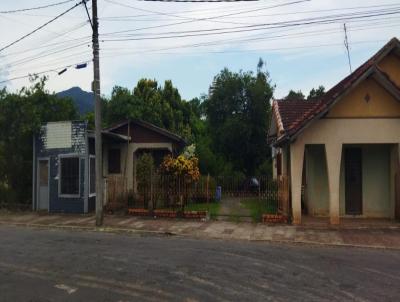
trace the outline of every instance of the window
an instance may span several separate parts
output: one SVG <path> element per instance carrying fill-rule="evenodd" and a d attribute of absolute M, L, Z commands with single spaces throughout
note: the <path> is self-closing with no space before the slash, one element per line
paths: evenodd
<path fill-rule="evenodd" d="M 121 166 L 120 161 L 121 153 L 120 149 L 109 149 L 108 156 L 108 173 L 111 174 L 120 174 L 121 170 Z"/>
<path fill-rule="evenodd" d="M 281 176 L 282 174 L 282 153 L 278 153 L 276 156 L 277 173 L 278 176 Z"/>
<path fill-rule="evenodd" d="M 95 162 L 95 158 L 94 156 L 90 156 L 89 161 L 89 195 L 93 196 L 96 192 L 96 183 Z"/>
<path fill-rule="evenodd" d="M 60 195 L 68 195 L 79 196 L 80 190 L 80 161 L 79 157 L 62 157 L 60 160 Z"/>

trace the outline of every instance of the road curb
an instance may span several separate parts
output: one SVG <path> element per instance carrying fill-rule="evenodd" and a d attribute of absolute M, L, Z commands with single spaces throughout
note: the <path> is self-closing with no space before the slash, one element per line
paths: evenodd
<path fill-rule="evenodd" d="M 24 223 L 17 223 L 13 222 L 13 223 L 0 222 L 0 225 L 15 226 L 20 227 L 48 229 L 72 230 L 79 231 L 103 232 L 108 233 L 120 233 L 143 234 L 148 234 L 168 236 L 178 236 L 180 235 L 170 232 L 156 231 L 148 230 L 128 229 L 124 228 L 102 227 L 76 226 L 78 225 L 64 225 L 46 224 Z"/>
<path fill-rule="evenodd" d="M 79 231 L 102 232 L 107 233 L 128 234 L 162 236 L 167 237 L 171 236 L 192 239 L 202 239 L 215 240 L 236 241 L 261 242 L 284 244 L 307 245 L 312 245 L 324 247 L 339 247 L 362 248 L 386 250 L 400 250 L 400 247 L 394 247 L 374 245 L 351 244 L 345 243 L 329 243 L 307 240 L 302 240 L 262 239 L 256 239 L 252 238 L 246 239 L 224 238 L 213 236 L 202 236 L 198 234 L 185 234 L 166 231 L 141 230 L 129 228 L 103 227 L 93 227 L 87 226 L 67 225 L 47 224 L 25 223 L 14 223 L 16 222 L 9 223 L 0 221 L 0 225 L 5 225 L 10 226 L 45 229 L 54 229 L 75 231 Z"/>

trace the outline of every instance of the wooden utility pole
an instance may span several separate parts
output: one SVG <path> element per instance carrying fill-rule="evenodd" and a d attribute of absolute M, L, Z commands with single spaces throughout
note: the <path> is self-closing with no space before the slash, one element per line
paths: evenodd
<path fill-rule="evenodd" d="M 96 226 L 101 226 L 103 223 L 103 182 L 102 149 L 102 127 L 101 110 L 100 87 L 100 77 L 99 54 L 99 41 L 97 7 L 97 0 L 92 0 L 92 19 L 93 33 L 92 37 L 93 47 L 93 56 L 94 78 L 92 86 L 93 88 L 95 104 L 95 152 L 96 158 L 95 163 L 96 169 Z"/>

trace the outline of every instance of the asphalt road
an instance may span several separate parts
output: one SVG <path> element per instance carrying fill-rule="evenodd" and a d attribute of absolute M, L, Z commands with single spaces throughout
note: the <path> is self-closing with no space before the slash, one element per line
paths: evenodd
<path fill-rule="evenodd" d="M 400 251 L 351 248 L 338 248 L 294 245 L 281 245 L 262 242 L 240 242 L 209 240 L 194 240 L 170 237 L 162 237 L 86 232 L 77 232 L 7 227 L 0 226 L 0 301 L 28 301 L 32 302 L 47 301 L 191 301 L 400 301 Z"/>

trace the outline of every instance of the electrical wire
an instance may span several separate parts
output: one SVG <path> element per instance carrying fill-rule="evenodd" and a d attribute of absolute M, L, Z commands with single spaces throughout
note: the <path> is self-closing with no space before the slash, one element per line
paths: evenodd
<path fill-rule="evenodd" d="M 187 18 L 180 16 L 178 18 L 188 19 L 185 21 L 177 22 L 173 23 L 148 27 L 134 29 L 129 31 L 135 31 L 148 29 L 161 28 L 178 25 L 196 22 L 201 21 L 207 21 L 214 22 L 216 19 L 225 17 L 235 15 L 253 12 L 276 8 L 281 7 L 293 5 L 301 3 L 311 1 L 309 0 L 297 0 L 299 1 L 294 1 L 270 6 L 253 9 L 250 10 L 227 14 L 216 16 L 201 18 Z M 143 9 L 135 7 L 125 4 L 110 0 L 103 0 L 106 2 L 133 9 L 141 11 L 149 12 L 160 15 L 172 16 L 176 17 L 176 15 L 148 10 Z M 223 23 L 230 23 L 232 22 L 221 22 Z M 216 20 L 219 23 L 221 23 L 220 21 Z M 120 32 L 125 32 L 124 30 Z"/>
<path fill-rule="evenodd" d="M 76 1 L 74 0 L 67 0 L 61 2 L 50 4 L 42 6 L 33 7 L 29 8 L 17 9 L 14 10 L 0 11 L 0 14 L 8 14 L 22 12 L 28 11 L 37 10 L 58 6 L 71 2 Z"/>
<path fill-rule="evenodd" d="M 33 75 L 39 75 L 51 72 L 58 72 L 57 70 L 63 69 L 64 68 L 68 68 L 81 64 L 88 64 L 92 61 L 91 60 L 87 60 L 89 61 L 79 62 L 80 63 L 71 64 L 47 70 L 33 73 L 27 75 L 21 76 L 16 77 L 0 81 L 0 84 L 16 80 L 21 79 L 28 78 L 32 76 Z"/>
<path fill-rule="evenodd" d="M 350 19 L 348 17 L 342 18 L 344 17 L 327 20 L 322 20 L 312 21 L 293 23 L 284 22 L 272 23 L 261 25 L 257 28 L 251 28 L 235 30 L 224 31 L 212 32 L 204 32 L 189 34 L 181 34 L 165 36 L 154 36 L 131 38 L 102 39 L 102 42 L 112 42 L 131 41 L 154 40 L 178 38 L 183 38 L 204 36 L 215 35 L 229 34 L 236 33 L 258 31 L 263 30 L 269 28 L 269 29 L 274 28 L 295 27 L 307 25 L 323 24 L 327 24 L 336 23 L 340 21 L 346 21 Z M 366 16 L 352 17 L 353 18 L 369 18 L 377 16 L 384 16 L 396 14 L 400 14 L 400 9 L 399 11 L 387 13 L 379 14 L 375 14 Z"/>
<path fill-rule="evenodd" d="M 21 59 L 7 64 L 9 66 L 15 67 L 25 63 L 35 61 L 39 59 L 43 58 L 56 54 L 62 53 L 69 50 L 84 46 L 84 45 L 88 45 L 88 43 L 79 43 L 79 44 L 65 48 L 59 49 L 52 52 L 44 51 L 34 56 L 33 56 L 26 58 Z"/>
<path fill-rule="evenodd" d="M 326 35 L 330 35 L 334 33 L 342 33 L 342 29 L 340 28 L 321 30 L 316 30 L 298 33 L 296 28 L 287 28 L 266 34 L 259 34 L 248 36 L 245 38 L 240 37 L 220 40 L 216 40 L 205 42 L 186 44 L 172 47 L 168 47 L 159 49 L 146 49 L 139 52 L 135 52 L 132 54 L 144 53 L 148 53 L 176 49 L 192 48 L 212 46 L 235 43 L 242 43 L 246 42 L 246 44 L 251 43 L 262 42 L 266 40 L 270 41 L 275 40 L 292 38 L 309 36 Z M 398 25 L 398 23 L 390 23 L 390 25 L 376 26 L 377 25 L 387 24 L 387 18 L 383 21 L 377 22 L 367 25 L 361 24 L 357 26 L 351 26 L 348 31 L 370 31 L 374 29 L 382 28 L 387 27 L 392 27 Z M 102 50 L 106 52 L 115 49 L 119 50 L 130 49 L 125 46 L 124 48 L 119 47 L 117 48 L 111 48 L 103 47 Z M 296 30 L 296 32 L 287 34 L 281 34 L 292 30 Z M 394 20 L 398 20 L 397 18 Z M 136 50 L 138 49 L 134 48 Z"/>
<path fill-rule="evenodd" d="M 195 55 L 210 54 L 218 54 L 239 53 L 256 52 L 279 51 L 293 51 L 301 49 L 319 48 L 337 46 L 343 46 L 343 43 L 329 43 L 325 44 L 315 44 L 300 46 L 273 48 L 252 49 L 236 50 L 213 51 L 195 52 L 188 53 L 170 52 L 153 52 L 153 54 L 162 55 L 192 55 L 197 56 Z M 359 44 L 378 43 L 387 42 L 387 40 L 367 40 L 363 41 L 355 41 L 351 43 L 356 45 Z M 114 53 L 112 54 L 103 55 L 102 58 L 115 58 L 116 55 L 121 56 L 125 56 L 132 55 L 132 53 L 122 53 L 118 54 Z M 147 54 L 150 52 L 144 52 L 141 54 Z"/>
<path fill-rule="evenodd" d="M 150 2 L 166 2 L 185 3 L 212 3 L 231 2 L 252 2 L 261 1 L 259 0 L 139 0 L 137 1 Z"/>
<path fill-rule="evenodd" d="M 80 5 L 87 0 L 83 0 L 78 3 L 77 3 L 72 7 L 63 12 L 45 23 L 38 27 L 34 29 L 34 30 L 12 42 L 1 48 L 0 47 L 0 52 L 14 45 L 19 42 L 35 33 L 51 23 L 63 16 Z"/>
<path fill-rule="evenodd" d="M 339 20 L 340 21 L 344 20 L 348 21 L 351 18 L 370 18 L 376 16 L 383 16 L 391 14 L 400 12 L 400 5 L 394 9 L 384 10 L 378 10 L 362 12 L 343 14 L 330 15 L 326 16 L 319 17 L 298 19 L 289 21 L 285 21 L 268 23 L 263 23 L 253 24 L 242 26 L 231 27 L 211 29 L 198 30 L 184 31 L 172 31 L 168 32 L 158 33 L 159 35 L 164 34 L 186 34 L 184 33 L 219 31 L 226 30 L 241 29 L 259 27 L 273 26 L 277 25 L 292 24 L 297 24 L 301 22 L 307 22 L 318 21 L 322 22 Z M 125 33 L 135 32 L 139 29 L 133 29 L 131 30 L 127 30 L 105 33 L 101 36 L 114 35 Z M 147 33 L 143 34 L 135 34 L 138 35 L 146 35 L 157 34 L 155 33 Z M 134 36 L 134 34 L 130 34 L 130 36 Z"/>

